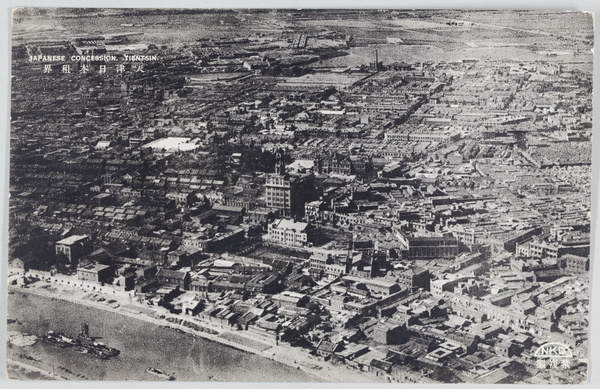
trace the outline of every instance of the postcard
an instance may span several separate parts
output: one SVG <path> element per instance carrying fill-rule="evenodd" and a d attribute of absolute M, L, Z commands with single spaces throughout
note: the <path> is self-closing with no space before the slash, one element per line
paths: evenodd
<path fill-rule="evenodd" d="M 578 11 L 488 11 L 373 9 L 207 9 L 15 8 L 12 23 L 7 376 L 14 380 L 444 383 L 577 384 L 588 381 L 589 351 L 593 37 L 593 15 Z"/>

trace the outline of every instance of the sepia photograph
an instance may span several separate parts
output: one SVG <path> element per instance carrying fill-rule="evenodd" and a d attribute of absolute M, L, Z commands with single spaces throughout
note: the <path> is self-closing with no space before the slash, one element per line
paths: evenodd
<path fill-rule="evenodd" d="M 432 384 L 582 384 L 589 381 L 592 196 L 592 135 L 594 14 L 579 10 L 340 9 L 62 8 L 22 7 L 12 9 L 10 52 L 10 113 L 7 202 L 6 376 L 12 380 L 256 382 Z"/>

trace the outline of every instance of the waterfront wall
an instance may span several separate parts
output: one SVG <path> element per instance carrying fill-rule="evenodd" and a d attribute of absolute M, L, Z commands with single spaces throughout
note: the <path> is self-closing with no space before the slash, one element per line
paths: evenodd
<path fill-rule="evenodd" d="M 30 270 L 25 274 L 28 276 L 39 279 L 40 281 L 45 282 L 49 285 L 57 284 L 62 286 L 75 287 L 85 291 L 128 298 L 132 298 L 136 295 L 135 291 L 125 291 L 124 287 L 90 281 L 87 281 L 78 279 L 77 275 L 72 275 L 54 274 L 51 272 L 36 270 Z"/>

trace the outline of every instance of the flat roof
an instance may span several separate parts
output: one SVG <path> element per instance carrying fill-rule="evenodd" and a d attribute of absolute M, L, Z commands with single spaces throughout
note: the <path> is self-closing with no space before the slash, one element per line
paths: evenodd
<path fill-rule="evenodd" d="M 186 137 L 166 137 L 153 141 L 142 146 L 144 148 L 149 148 L 168 151 L 186 151 L 195 149 L 199 147 L 196 143 L 192 141 L 192 138 Z"/>
<path fill-rule="evenodd" d="M 80 241 L 88 238 L 88 236 L 86 235 L 72 235 L 72 236 L 65 238 L 57 242 L 55 244 L 71 245 Z"/>
<path fill-rule="evenodd" d="M 82 267 L 79 268 L 78 271 L 95 272 L 99 272 L 104 270 L 111 267 L 109 265 L 95 264 L 93 265 L 89 265 Z"/>

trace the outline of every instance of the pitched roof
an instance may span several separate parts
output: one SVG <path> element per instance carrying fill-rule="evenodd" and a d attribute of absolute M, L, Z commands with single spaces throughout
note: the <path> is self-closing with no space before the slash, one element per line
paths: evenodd
<path fill-rule="evenodd" d="M 339 343 L 334 343 L 329 341 L 323 340 L 317 345 L 317 350 L 326 352 L 331 353 L 335 352 L 339 345 Z"/>

